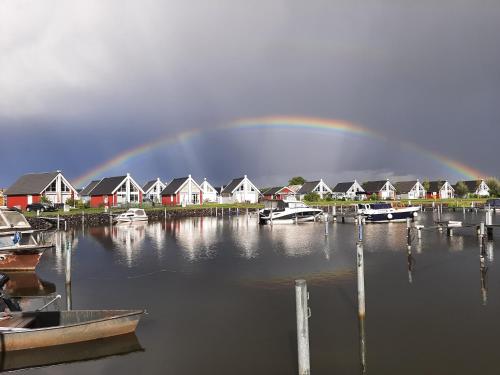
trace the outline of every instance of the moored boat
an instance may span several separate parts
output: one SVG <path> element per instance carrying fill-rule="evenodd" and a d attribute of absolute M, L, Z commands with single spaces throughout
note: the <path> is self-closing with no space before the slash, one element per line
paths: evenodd
<path fill-rule="evenodd" d="M 25 217 L 18 211 L 2 207 L 0 210 L 0 270 L 11 271 L 34 271 L 45 250 L 54 246 L 52 243 L 46 244 L 42 244 L 37 241 L 33 235 L 34 232 Z"/>
<path fill-rule="evenodd" d="M 0 351 L 13 351 L 63 345 L 94 340 L 128 334 L 134 332 L 141 317 L 145 312 L 142 310 L 73 310 L 69 311 L 44 311 L 22 312 L 7 314 L 0 322 Z"/>
<path fill-rule="evenodd" d="M 259 211 L 259 224 L 286 224 L 316 221 L 324 212 L 320 209 L 311 208 L 302 202 L 293 200 L 281 201 L 283 200 L 270 200 L 265 202 L 266 208 Z"/>
<path fill-rule="evenodd" d="M 417 217 L 420 207 L 414 206 L 394 208 L 391 203 L 382 203 L 378 202 L 376 203 L 363 203 L 356 205 L 356 210 L 357 214 L 362 215 L 366 222 L 391 222 L 406 221 L 408 218 L 413 219 Z"/>
<path fill-rule="evenodd" d="M 148 221 L 148 218 L 144 210 L 145 209 L 135 208 L 131 208 L 127 211 L 119 215 L 115 218 L 115 222 L 119 223 L 123 223 L 142 222 Z"/>

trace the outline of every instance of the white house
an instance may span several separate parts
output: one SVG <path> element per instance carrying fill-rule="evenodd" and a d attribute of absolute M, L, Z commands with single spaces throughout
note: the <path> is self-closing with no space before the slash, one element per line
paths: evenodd
<path fill-rule="evenodd" d="M 202 195 L 202 201 L 205 202 L 217 202 L 218 194 L 216 189 L 208 182 L 206 178 L 204 178 L 204 180 L 201 184 L 200 186 L 202 190 L 203 194 Z"/>
<path fill-rule="evenodd" d="M 336 199 L 352 199 L 352 200 L 356 199 L 361 200 L 366 198 L 365 192 L 361 185 L 355 180 L 351 182 L 342 182 L 337 184 L 332 190 L 332 197 Z"/>
<path fill-rule="evenodd" d="M 312 193 L 318 194 L 321 200 L 327 196 L 327 195 L 332 194 L 332 190 L 328 186 L 322 179 L 318 181 L 305 182 L 297 192 L 297 195 L 300 200 L 304 199 L 305 195 Z"/>
<path fill-rule="evenodd" d="M 161 193 L 166 186 L 160 179 L 160 178 L 155 179 L 157 180 L 152 180 L 147 182 L 143 187 L 144 195 L 144 199 L 150 200 L 152 202 L 157 203 L 161 203 Z"/>
<path fill-rule="evenodd" d="M 426 192 L 424 187 L 418 179 L 417 180 L 396 182 L 394 186 L 396 189 L 396 194 L 398 199 L 424 199 L 426 196 Z"/>
<path fill-rule="evenodd" d="M 490 189 L 484 180 L 474 180 L 470 181 L 463 181 L 463 183 L 467 186 L 469 194 L 478 195 L 476 196 L 483 197 L 489 197 L 490 195 Z"/>
<path fill-rule="evenodd" d="M 237 178 L 232 180 L 221 192 L 219 199 L 220 203 L 241 203 L 245 202 L 252 203 L 257 203 L 259 200 L 260 192 L 254 184 L 248 179 L 247 174 L 243 177 Z"/>
<path fill-rule="evenodd" d="M 447 181 L 429 181 L 429 188 L 427 192 L 428 197 L 432 199 L 447 199 L 454 198 L 454 193 L 455 191 L 452 185 Z"/>
<path fill-rule="evenodd" d="M 371 181 L 365 182 L 362 186 L 368 196 L 375 194 L 377 195 L 378 199 L 385 200 L 391 200 L 395 199 L 396 193 L 396 189 L 388 179 L 387 180 Z"/>
<path fill-rule="evenodd" d="M 191 176 L 190 174 L 188 177 L 177 178 L 168 184 L 162 192 L 162 205 L 179 205 L 183 206 L 188 205 L 202 204 L 203 200 L 203 193 L 201 188 Z"/>

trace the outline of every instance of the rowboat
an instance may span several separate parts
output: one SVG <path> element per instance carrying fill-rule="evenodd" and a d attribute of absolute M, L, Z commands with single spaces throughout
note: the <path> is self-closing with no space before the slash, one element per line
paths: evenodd
<path fill-rule="evenodd" d="M 127 334 L 134 332 L 141 317 L 145 310 L 72 310 L 70 311 L 46 311 L 18 312 L 7 314 L 5 319 L 0 320 L 0 351 L 4 352 L 40 348 L 84 342 Z"/>
<path fill-rule="evenodd" d="M 93 360 L 118 355 L 124 355 L 135 352 L 139 352 L 144 350 L 140 344 L 135 334 L 128 334 L 114 337 L 67 345 L 5 352 L 0 358 L 0 371 L 10 371 L 36 367 L 52 366 L 61 364 Z"/>

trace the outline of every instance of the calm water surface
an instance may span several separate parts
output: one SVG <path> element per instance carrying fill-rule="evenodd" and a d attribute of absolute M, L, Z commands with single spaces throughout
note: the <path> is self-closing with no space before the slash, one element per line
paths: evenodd
<path fill-rule="evenodd" d="M 69 349 L 69 353 L 57 352 L 62 361 L 90 358 L 100 358 L 26 370 L 35 374 L 297 374 L 294 279 L 303 278 L 308 282 L 312 315 L 310 320 L 311 366 L 313 374 L 360 374 L 360 367 L 355 258 L 356 227 L 352 224 L 329 223 L 329 237 L 324 237 L 324 223 L 262 227 L 257 225 L 255 217 L 233 216 L 222 218 L 191 218 L 131 226 L 100 227 L 57 233 L 58 247 L 43 256 L 33 283 L 43 282 L 47 289 L 66 296 L 69 291 L 74 309 L 105 309 L 144 308 L 149 312 L 140 322 L 136 336 Z M 500 276 L 493 242 L 486 243 L 487 274 L 480 272 L 479 240 L 470 228 L 457 230 L 451 239 L 437 232 L 424 232 L 422 240 L 413 245 L 413 270 L 409 273 L 404 224 L 368 224 L 365 228 L 366 338 L 367 374 L 498 374 L 500 370 L 496 362 L 500 335 Z M 64 248 L 68 241 L 72 241 L 73 265 L 71 290 L 64 290 Z M 466 221 L 480 222 L 482 214 L 466 213 Z M 432 223 L 432 213 L 426 213 L 418 220 L 426 225 Z M 445 213 L 443 218 L 463 219 L 463 213 Z M 499 214 L 493 220 L 500 222 Z"/>

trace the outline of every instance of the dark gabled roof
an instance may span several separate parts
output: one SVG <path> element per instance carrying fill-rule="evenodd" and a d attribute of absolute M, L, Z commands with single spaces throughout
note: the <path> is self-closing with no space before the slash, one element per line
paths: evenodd
<path fill-rule="evenodd" d="M 214 187 L 214 188 L 219 195 L 223 189 L 223 186 L 219 186 L 221 187 Z"/>
<path fill-rule="evenodd" d="M 232 193 L 235 188 L 244 180 L 244 177 L 239 177 L 241 178 L 236 178 L 231 181 L 222 191 L 222 193 Z"/>
<path fill-rule="evenodd" d="M 460 181 L 462 182 L 467 186 L 469 193 L 474 193 L 478 188 L 482 181 L 483 180 L 472 180 L 470 181 Z M 456 185 L 453 187 L 456 188 Z M 458 182 L 457 183 L 458 185 Z"/>
<path fill-rule="evenodd" d="M 148 181 L 142 188 L 144 192 L 146 192 L 158 181 L 156 180 L 150 180 L 152 181 Z"/>
<path fill-rule="evenodd" d="M 89 196 L 93 189 L 98 185 L 101 180 L 93 180 L 95 181 L 91 181 L 84 189 L 83 188 L 79 194 L 82 196 Z"/>
<path fill-rule="evenodd" d="M 273 187 L 268 189 L 261 194 L 266 195 L 273 195 L 275 194 L 282 189 L 284 188 L 282 187 Z"/>
<path fill-rule="evenodd" d="M 313 191 L 320 182 L 319 180 L 317 181 L 305 182 L 297 192 L 297 194 L 307 194 L 313 192 Z"/>
<path fill-rule="evenodd" d="M 171 181 L 165 188 L 162 192 L 162 196 L 176 194 L 176 193 L 181 186 L 185 183 L 185 181 L 189 179 L 189 177 L 183 177 L 181 178 L 177 178 Z"/>
<path fill-rule="evenodd" d="M 429 181 L 429 187 L 428 192 L 430 193 L 435 192 L 439 192 L 446 181 L 444 180 L 440 181 Z"/>
<path fill-rule="evenodd" d="M 355 182 L 353 181 L 351 182 L 345 182 L 337 183 L 337 185 L 331 190 L 335 193 L 346 193 L 352 186 Z"/>
<path fill-rule="evenodd" d="M 94 196 L 112 194 L 115 189 L 120 185 L 127 176 L 117 176 L 115 177 L 111 177 L 103 178 L 94 188 L 89 195 Z"/>
<path fill-rule="evenodd" d="M 26 174 L 22 176 L 11 186 L 5 191 L 4 195 L 17 195 L 36 194 L 40 194 L 44 189 L 47 186 L 53 181 L 60 172 L 49 172 L 45 173 L 34 173 Z"/>
<path fill-rule="evenodd" d="M 402 194 L 406 194 L 410 192 L 417 183 L 417 180 L 412 180 L 414 181 L 404 181 L 396 182 L 394 185 L 395 189 L 396 187 L 396 192 Z"/>
<path fill-rule="evenodd" d="M 387 182 L 387 180 L 380 180 L 378 181 L 368 181 L 363 183 L 362 186 L 364 190 L 368 193 L 370 193 L 379 192 L 384 186 Z"/>

